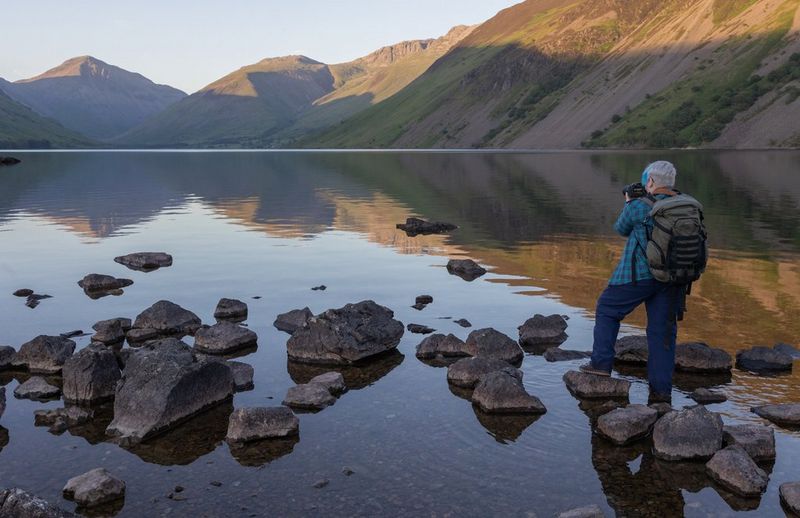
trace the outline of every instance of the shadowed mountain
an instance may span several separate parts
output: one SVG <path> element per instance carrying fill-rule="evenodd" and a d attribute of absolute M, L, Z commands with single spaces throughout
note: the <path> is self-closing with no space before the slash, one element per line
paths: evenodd
<path fill-rule="evenodd" d="M 95 139 L 109 139 L 130 129 L 151 115 L 160 111 L 184 97 L 185 93 L 168 86 L 156 84 L 139 74 L 130 72 L 109 64 L 90 56 L 83 56 L 70 59 L 58 66 L 36 77 L 0 85 L 10 97 L 34 110 L 41 115 L 56 120 L 65 127 Z"/>

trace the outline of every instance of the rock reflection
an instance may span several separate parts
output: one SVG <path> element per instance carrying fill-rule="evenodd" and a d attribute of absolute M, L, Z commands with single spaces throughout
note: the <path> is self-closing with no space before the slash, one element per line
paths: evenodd
<path fill-rule="evenodd" d="M 542 415 L 536 414 L 502 415 L 494 414 L 488 414 L 473 406 L 473 410 L 478 421 L 496 441 L 502 444 L 506 444 L 509 442 L 515 442 L 522 434 L 525 430 L 539 419 Z"/>
<path fill-rule="evenodd" d="M 254 442 L 242 443 L 229 443 L 229 449 L 232 456 L 240 465 L 247 467 L 261 467 L 291 453 L 298 442 L 299 444 L 299 436 L 279 439 L 268 439 Z"/>
<path fill-rule="evenodd" d="M 10 439 L 9 438 L 9 431 L 5 428 L 1 426 L 0 427 L 0 453 L 1 453 L 4 447 L 8 445 Z"/>
<path fill-rule="evenodd" d="M 345 381 L 348 390 L 359 390 L 375 383 L 401 364 L 406 357 L 395 349 L 367 362 L 348 366 L 307 364 L 287 360 L 287 370 L 294 384 L 305 384 L 318 375 L 333 371 L 341 373 Z"/>
<path fill-rule="evenodd" d="M 728 384 L 732 382 L 732 376 L 731 372 L 725 372 L 707 373 L 701 374 L 676 371 L 673 375 L 673 384 L 675 388 L 687 392 L 691 392 L 699 388 L 709 388 L 716 387 Z M 635 377 L 647 381 L 648 377 L 646 366 L 641 366 L 616 363 L 613 368 L 621 375 Z"/>

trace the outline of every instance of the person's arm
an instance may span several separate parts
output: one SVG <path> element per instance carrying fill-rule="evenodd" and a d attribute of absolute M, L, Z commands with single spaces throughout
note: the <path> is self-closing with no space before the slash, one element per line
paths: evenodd
<path fill-rule="evenodd" d="M 641 213 L 640 206 L 642 203 L 637 200 L 627 202 L 620 215 L 614 225 L 615 231 L 623 237 L 627 237 L 630 235 L 637 223 L 643 222 L 644 217 Z"/>

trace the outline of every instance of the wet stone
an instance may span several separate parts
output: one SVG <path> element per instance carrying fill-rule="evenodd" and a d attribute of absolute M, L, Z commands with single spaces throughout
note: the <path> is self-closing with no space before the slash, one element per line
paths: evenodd
<path fill-rule="evenodd" d="M 421 359 L 432 359 L 438 357 L 457 357 L 470 356 L 467 351 L 465 342 L 452 334 L 445 335 L 443 334 L 435 334 L 425 338 L 417 345 L 416 352 L 416 356 Z"/>
<path fill-rule="evenodd" d="M 705 388 L 698 388 L 693 391 L 690 397 L 695 401 L 700 404 L 708 404 L 721 403 L 727 401 L 727 396 L 721 393 L 715 392 Z"/>
<path fill-rule="evenodd" d="M 33 373 L 55 374 L 61 372 L 64 363 L 74 351 L 76 345 L 74 341 L 58 336 L 51 336 L 41 335 L 22 345 L 12 361 L 12 366 L 25 368 Z"/>
<path fill-rule="evenodd" d="M 691 408 L 668 413 L 658 420 L 654 428 L 653 434 L 654 454 L 660 459 L 672 461 L 695 460 L 705 460 L 710 458 L 722 448 L 723 434 L 723 425 L 720 416 L 709 411 L 702 404 Z"/>
<path fill-rule="evenodd" d="M 230 417 L 226 440 L 230 442 L 248 442 L 269 439 L 280 438 L 297 435 L 299 430 L 299 420 L 289 408 L 283 407 L 255 408 L 242 408 L 234 410 Z"/>
<path fill-rule="evenodd" d="M 585 359 L 591 357 L 591 353 L 586 351 L 563 350 L 556 347 L 546 349 L 543 355 L 544 359 L 549 362 L 571 361 L 574 360 Z"/>
<path fill-rule="evenodd" d="M 484 275 L 488 271 L 472 260 L 470 259 L 450 259 L 447 264 L 447 269 L 450 274 L 460 277 L 464 280 L 470 282 Z"/>
<path fill-rule="evenodd" d="M 415 298 L 415 303 L 418 304 L 425 304 L 425 305 L 434 303 L 433 302 L 433 297 L 429 295 L 420 295 Z"/>
<path fill-rule="evenodd" d="M 78 281 L 78 285 L 86 292 L 110 291 L 120 289 L 132 285 L 133 281 L 129 279 L 117 278 L 109 275 L 97 274 L 88 274 L 80 281 Z"/>
<path fill-rule="evenodd" d="M 514 364 L 521 362 L 525 354 L 518 343 L 506 335 L 492 328 L 486 328 L 472 331 L 469 335 L 466 341 L 466 352 L 473 356 L 478 357 L 502 360 Z"/>
<path fill-rule="evenodd" d="M 0 346 L 0 371 L 12 368 L 16 352 L 14 348 L 10 346 Z"/>
<path fill-rule="evenodd" d="M 320 410 L 334 404 L 336 399 L 330 392 L 327 387 L 319 384 L 308 383 L 299 385 L 289 388 L 282 404 L 294 408 L 306 410 Z"/>
<path fill-rule="evenodd" d="M 755 413 L 761 417 L 780 425 L 791 426 L 800 426 L 800 403 L 788 403 L 784 404 L 766 405 L 752 408 L 751 411 Z"/>
<path fill-rule="evenodd" d="M 281 331 L 293 334 L 295 331 L 304 327 L 313 314 L 307 306 L 306 308 L 293 310 L 279 315 L 277 317 L 273 324 L 274 327 Z"/>
<path fill-rule="evenodd" d="M 595 505 L 588 506 L 577 508 L 563 512 L 557 515 L 557 518 L 604 518 L 604 515 L 600 507 Z"/>
<path fill-rule="evenodd" d="M 779 489 L 780 499 L 784 507 L 797 515 L 800 515 L 800 482 L 789 482 L 781 485 Z"/>
<path fill-rule="evenodd" d="M 774 431 L 770 426 L 755 424 L 750 424 L 746 425 L 725 425 L 723 428 L 723 439 L 725 446 L 738 445 L 742 447 L 752 459 L 758 462 L 775 459 L 776 453 Z"/>
<path fill-rule="evenodd" d="M 616 378 L 593 375 L 577 371 L 569 371 L 564 374 L 563 378 L 569 391 L 577 398 L 626 398 L 628 397 L 631 384 L 628 381 Z"/>
<path fill-rule="evenodd" d="M 682 343 L 676 345 L 676 355 L 675 366 L 676 370 L 685 372 L 706 373 L 729 372 L 732 368 L 732 358 L 728 353 L 721 349 L 709 347 L 706 343 L 693 342 L 695 343 Z"/>
<path fill-rule="evenodd" d="M 230 368 L 233 376 L 235 388 L 237 392 L 252 390 L 254 387 L 254 368 L 250 365 L 242 362 L 234 361 L 228 361 L 227 364 Z"/>
<path fill-rule="evenodd" d="M 27 297 L 33 294 L 34 292 L 33 290 L 24 288 L 25 289 L 19 289 L 13 292 L 13 296 L 20 297 Z"/>
<path fill-rule="evenodd" d="M 229 320 L 242 321 L 247 319 L 248 313 L 248 308 L 245 302 L 235 299 L 221 298 L 217 305 L 214 314 L 214 318 L 218 320 Z"/>
<path fill-rule="evenodd" d="M 628 444 L 648 435 L 658 418 L 658 411 L 643 405 L 635 404 L 613 410 L 599 417 L 597 421 L 597 430 L 600 435 L 620 446 Z"/>
<path fill-rule="evenodd" d="M 313 378 L 309 382 L 309 384 L 316 384 L 325 388 L 331 395 L 338 396 L 347 390 L 347 389 L 343 375 L 338 372 L 333 371 L 321 374 Z"/>
<path fill-rule="evenodd" d="M 98 342 L 106 344 L 115 344 L 124 341 L 125 337 L 125 330 L 123 327 L 123 319 L 117 318 L 107 320 L 99 321 L 91 327 L 97 332 L 90 338 L 94 342 Z M 130 319 L 124 319 L 127 320 L 128 326 L 130 328 Z"/>
<path fill-rule="evenodd" d="M 546 408 L 538 398 L 528 393 L 525 389 L 520 378 L 508 372 L 502 370 L 489 373 L 481 377 L 472 395 L 472 402 L 486 413 L 509 414 L 542 414 L 546 412 Z"/>
<path fill-rule="evenodd" d="M 73 518 L 75 515 L 57 507 L 38 497 L 17 488 L 0 490 L 0 516 L 11 518 Z"/>
<path fill-rule="evenodd" d="M 764 492 L 768 484 L 768 475 L 760 468 L 756 464 L 741 446 L 731 445 L 717 452 L 706 465 L 707 473 L 718 483 L 726 489 L 740 496 L 747 497 L 753 497 L 758 496 Z"/>
<path fill-rule="evenodd" d="M 61 393 L 61 389 L 48 383 L 44 378 L 37 376 L 33 376 L 23 383 L 17 386 L 14 392 L 15 397 L 22 399 L 43 400 L 55 398 L 59 397 Z"/>
<path fill-rule="evenodd" d="M 408 331 L 412 333 L 419 334 L 429 334 L 435 332 L 436 330 L 427 326 L 418 324 L 410 323 L 407 327 Z"/>
<path fill-rule="evenodd" d="M 256 333 L 235 323 L 226 321 L 221 321 L 215 325 L 197 330 L 195 334 L 195 348 L 203 353 L 224 355 L 254 346 L 257 342 L 257 337 Z"/>
<path fill-rule="evenodd" d="M 65 363 L 63 369 L 63 389 L 65 401 L 83 404 L 90 404 L 112 399 L 115 393 L 117 383 L 121 376 L 116 357 L 113 351 L 103 345 L 92 344 L 70 357 Z"/>
<path fill-rule="evenodd" d="M 472 327 L 472 324 L 466 319 L 458 319 L 460 320 L 456 320 L 453 322 L 464 328 L 468 328 Z"/>
<path fill-rule="evenodd" d="M 492 372 L 499 371 L 504 371 L 516 377 L 521 380 L 523 375 L 521 371 L 504 361 L 490 358 L 477 357 L 475 358 L 465 358 L 458 361 L 448 367 L 447 376 L 448 382 L 459 387 L 472 388 L 476 385 L 483 376 Z"/>
<path fill-rule="evenodd" d="M 649 354 L 649 348 L 646 335 L 635 335 L 628 336 L 618 339 L 615 345 L 615 361 L 621 363 L 637 365 L 646 365 Z"/>
<path fill-rule="evenodd" d="M 151 271 L 163 267 L 168 267 L 172 265 L 173 259 L 171 255 L 161 252 L 140 252 L 116 257 L 115 256 L 114 261 L 136 271 Z"/>
<path fill-rule="evenodd" d="M 124 498 L 125 492 L 125 483 L 114 477 L 104 468 L 97 468 L 69 480 L 63 488 L 65 498 L 73 500 L 81 507 L 90 508 L 105 504 Z"/>
<path fill-rule="evenodd" d="M 736 354 L 736 366 L 740 369 L 758 372 L 761 371 L 788 371 L 792 369 L 793 361 L 792 356 L 768 347 L 760 346 L 756 346 Z"/>
<path fill-rule="evenodd" d="M 201 326 L 201 319 L 195 314 L 170 301 L 163 300 L 157 302 L 145 310 L 137 316 L 133 324 L 133 329 L 146 329 L 155 330 L 160 335 L 181 337 L 187 335 L 193 335 Z"/>
<path fill-rule="evenodd" d="M 546 316 L 537 314 L 518 327 L 520 344 L 524 347 L 533 347 L 545 345 L 556 346 L 564 342 L 567 338 L 565 331 L 568 325 L 565 319 L 560 315 L 554 315 Z"/>

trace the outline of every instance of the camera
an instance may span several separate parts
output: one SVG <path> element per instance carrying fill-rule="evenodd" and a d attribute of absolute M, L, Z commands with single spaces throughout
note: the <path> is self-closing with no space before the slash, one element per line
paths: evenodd
<path fill-rule="evenodd" d="M 642 183 L 634 183 L 627 185 L 623 188 L 622 192 L 627 195 L 631 199 L 639 198 L 644 197 L 647 193 Z"/>

